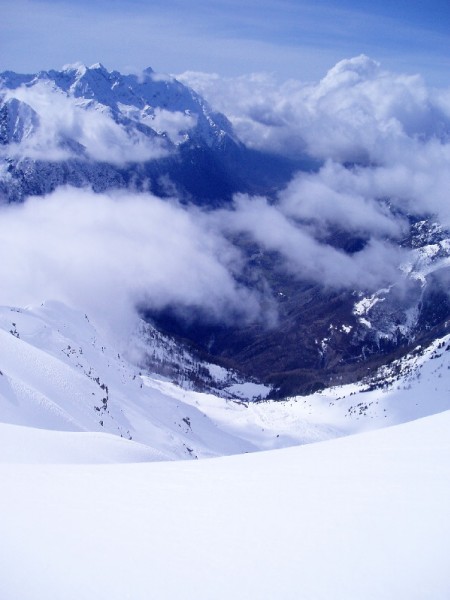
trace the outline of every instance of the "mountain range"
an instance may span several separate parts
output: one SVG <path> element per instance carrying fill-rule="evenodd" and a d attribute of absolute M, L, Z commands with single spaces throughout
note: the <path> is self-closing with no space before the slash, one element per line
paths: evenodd
<path fill-rule="evenodd" d="M 237 139 L 225 115 L 216 112 L 193 90 L 173 78 L 156 74 L 149 67 L 139 76 L 107 71 L 100 63 L 89 68 L 82 65 L 68 66 L 61 71 L 51 71 L 28 75 L 5 72 L 0 74 L 0 86 L 3 90 L 0 108 L 0 144 L 14 149 L 5 153 L 7 159 L 4 168 L 10 176 L 1 182 L 0 193 L 7 201 L 19 201 L 27 196 L 49 193 L 61 185 L 90 186 L 97 192 L 119 188 L 150 189 L 156 194 L 166 196 L 176 193 L 186 201 L 211 205 L 227 202 L 236 191 L 265 191 L 286 182 L 297 166 L 296 162 L 248 149 Z M 44 99 L 49 92 L 54 103 L 50 110 Z M 49 160 L 53 153 L 57 160 Z"/>

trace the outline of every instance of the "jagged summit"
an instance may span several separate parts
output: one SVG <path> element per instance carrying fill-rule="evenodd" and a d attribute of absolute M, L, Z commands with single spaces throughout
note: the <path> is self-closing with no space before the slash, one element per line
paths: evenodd
<path fill-rule="evenodd" d="M 97 62 L 90 66 L 89 69 L 93 70 L 106 71 L 107 73 L 107 70 L 104 65 L 101 62 Z"/>
<path fill-rule="evenodd" d="M 84 63 L 80 62 L 76 62 L 74 63 L 69 63 L 62 66 L 61 71 L 66 71 L 70 72 L 72 71 L 85 72 L 88 68 Z"/>
<path fill-rule="evenodd" d="M 193 138 L 210 146 L 220 143 L 224 137 L 234 138 L 231 125 L 224 116 L 214 112 L 200 96 L 188 87 L 171 77 L 158 75 L 149 67 L 139 75 L 131 74 L 123 75 L 117 71 L 108 71 L 100 62 L 88 67 L 80 63 L 74 63 L 57 70 L 42 71 L 32 75 L 20 75 L 10 72 L 0 73 L 0 85 L 8 90 L 8 97 L 14 96 L 14 91 L 22 96 L 21 100 L 26 102 L 27 90 L 39 89 L 39 85 L 51 83 L 51 89 L 46 90 L 49 96 L 54 92 L 59 92 L 70 98 L 91 102 L 90 107 L 99 110 L 107 106 L 111 111 L 111 116 L 116 123 L 134 127 L 140 131 L 152 129 L 157 135 L 164 135 L 173 142 L 173 129 L 171 121 L 180 121 L 180 132 L 190 132 L 189 139 Z M 188 137 L 182 135 L 178 143 L 187 141 Z M 165 111 L 164 119 L 160 118 L 160 111 Z"/>

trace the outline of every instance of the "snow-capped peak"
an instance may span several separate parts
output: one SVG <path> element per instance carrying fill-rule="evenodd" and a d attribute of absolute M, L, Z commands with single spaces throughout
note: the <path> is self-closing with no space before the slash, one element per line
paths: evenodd
<path fill-rule="evenodd" d="M 64 64 L 61 70 L 63 72 L 69 72 L 67 73 L 75 72 L 79 75 L 83 75 L 87 70 L 87 66 L 80 62 L 76 62 L 74 63 Z"/>
<path fill-rule="evenodd" d="M 93 64 L 88 68 L 91 70 L 97 70 L 101 71 L 108 72 L 108 71 L 104 66 L 102 63 L 98 62 Z"/>
<path fill-rule="evenodd" d="M 187 143 L 197 146 L 219 146 L 225 137 L 234 139 L 231 125 L 224 116 L 213 112 L 206 102 L 191 89 L 170 76 L 156 73 L 149 67 L 139 75 L 133 74 L 123 75 L 117 71 L 109 71 L 99 62 L 88 67 L 82 63 L 66 64 L 62 70 L 43 71 L 37 74 L 23 76 L 8 72 L 0 74 L 0 81 L 7 90 L 8 98 L 15 98 L 30 105 L 40 118 L 45 110 L 49 121 L 42 119 L 42 136 L 56 146 L 49 151 L 48 144 L 37 138 L 35 145 L 31 141 L 26 147 L 15 149 L 15 153 L 20 152 L 27 158 L 46 158 L 50 155 L 57 155 L 63 139 L 65 149 L 87 146 L 82 138 L 99 142 L 98 138 L 104 131 L 111 149 L 118 145 L 125 149 L 123 158 L 139 156 L 138 162 L 161 156 L 161 146 L 166 151 Z M 156 152 L 129 152 L 126 148 L 128 140 L 132 146 L 154 146 L 154 139 L 158 138 Z M 93 111 L 108 116 L 112 123 L 93 123 Z M 107 152 L 101 162 L 118 162 L 114 156 L 109 158 Z M 88 110 L 92 115 L 88 118 L 84 118 L 81 111 Z M 61 101 L 61 96 L 70 100 L 65 103 Z M 0 98 L 0 110 L 5 103 Z M 105 131 L 114 128 L 115 134 Z M 96 136 L 91 135 L 92 130 L 96 130 Z M 114 138 L 120 138 L 115 144 Z M 87 154 L 93 156 L 87 148 Z"/>

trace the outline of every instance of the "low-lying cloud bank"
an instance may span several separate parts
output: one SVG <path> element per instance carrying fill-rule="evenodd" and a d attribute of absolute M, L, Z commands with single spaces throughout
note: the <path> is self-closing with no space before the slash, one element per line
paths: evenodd
<path fill-rule="evenodd" d="M 253 198 L 246 195 L 238 195 L 235 199 L 234 210 L 219 213 L 220 225 L 230 233 L 239 232 L 247 233 L 262 249 L 277 252 L 280 256 L 280 264 L 298 279 L 308 280 L 337 289 L 375 289 L 380 286 L 399 280 L 398 268 L 403 254 L 396 246 L 379 238 L 376 234 L 369 238 L 363 250 L 350 254 L 315 238 L 314 229 L 291 217 L 282 204 L 272 205 L 264 198 Z"/>
<path fill-rule="evenodd" d="M 450 226 L 450 92 L 428 90 L 420 77 L 387 73 L 375 62 L 362 56 L 337 64 L 317 85 L 290 81 L 278 88 L 270 78 L 254 77 L 225 80 L 206 74 L 186 74 L 182 77 L 229 117 L 242 140 L 253 147 L 294 156 L 307 154 L 323 161 L 323 166 L 317 173 L 298 173 L 274 202 L 262 197 L 238 195 L 230 208 L 207 212 L 145 194 L 122 192 L 95 194 L 89 190 L 61 189 L 44 198 L 29 199 L 25 204 L 0 207 L 0 234 L 3 256 L 12 257 L 0 264 L 1 303 L 19 305 L 54 297 L 89 311 L 111 323 L 128 325 L 135 317 L 137 305 L 160 309 L 170 306 L 186 312 L 200 310 L 212 319 L 228 322 L 258 319 L 273 323 L 277 315 L 263 285 L 253 290 L 244 283 L 245 255 L 231 240 L 243 233 L 265 250 L 278 253 L 281 265 L 295 277 L 342 289 L 373 289 L 400 281 L 403 276 L 399 266 L 408 256 L 397 244 L 408 233 L 407 215 L 435 214 L 444 226 Z M 330 239 L 337 233 L 361 238 L 364 242 L 359 250 L 348 254 Z M 98 124 L 91 132 L 91 155 L 95 158 L 95 146 L 108 138 Z M 48 135 L 54 138 L 66 121 L 58 116 Z M 72 121 L 70 135 L 88 128 L 89 124 Z"/>
<path fill-rule="evenodd" d="M 234 316 L 246 320 L 259 313 L 258 297 L 253 293 L 235 282 L 234 275 L 240 268 L 240 255 L 223 237 L 196 221 L 195 216 L 174 202 L 164 201 L 148 194 L 135 195 L 128 193 L 95 194 L 91 191 L 68 188 L 59 190 L 44 198 L 32 198 L 23 204 L 3 206 L 0 210 L 0 235 L 3 256 L 10 256 L 0 264 L 1 304 L 23 305 L 49 298 L 62 300 L 92 313 L 98 318 L 120 327 L 124 320 L 133 319 L 135 307 L 140 304 L 156 309 L 171 305 L 187 309 L 191 307 L 202 308 L 213 318 L 225 320 Z"/>
<path fill-rule="evenodd" d="M 122 191 L 103 194 L 72 188 L 62 188 L 46 197 L 29 199 L 23 204 L 12 204 L 0 208 L 0 236 L 3 255 L 11 258 L 0 263 L 0 303 L 21 306 L 49 298 L 61 300 L 86 311 L 110 326 L 128 328 L 136 317 L 136 307 L 143 306 L 157 310 L 171 306 L 187 315 L 190 311 L 201 312 L 210 319 L 221 322 L 245 322 L 261 320 L 267 323 L 275 323 L 276 315 L 267 292 L 249 288 L 242 280 L 246 257 L 229 239 L 245 232 L 263 249 L 280 253 L 280 263 L 295 276 L 335 287 L 375 287 L 397 278 L 398 252 L 380 239 L 374 237 L 361 252 L 350 255 L 315 239 L 313 231 L 303 227 L 278 206 L 270 205 L 266 199 L 240 195 L 230 209 L 204 213 L 197 208 L 182 206 L 175 201 L 162 200 L 149 194 L 134 194 Z"/>
<path fill-rule="evenodd" d="M 258 74 L 231 79 L 203 73 L 183 73 L 179 78 L 196 89 L 218 110 L 224 110 L 241 140 L 251 147 L 296 158 L 307 155 L 322 161 L 323 167 L 316 173 L 299 173 L 278 196 L 277 210 L 290 222 L 303 223 L 302 230 L 321 240 L 332 227 L 369 238 L 370 244 L 366 250 L 380 248 L 379 259 L 386 251 L 385 239 L 399 240 L 408 233 L 407 216 L 435 215 L 443 226 L 450 227 L 450 90 L 428 88 L 420 75 L 405 75 L 385 71 L 376 61 L 363 55 L 339 62 L 317 84 L 291 80 L 279 85 L 271 75 Z M 358 260 L 364 256 L 364 252 L 356 256 Z M 363 277 L 361 285 L 367 283 Z"/>

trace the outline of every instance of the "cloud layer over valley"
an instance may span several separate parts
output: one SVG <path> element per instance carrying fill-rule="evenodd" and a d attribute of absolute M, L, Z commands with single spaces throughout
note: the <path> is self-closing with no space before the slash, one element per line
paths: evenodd
<path fill-rule="evenodd" d="M 30 198 L 25 204 L 2 206 L 0 213 L 0 234 L 3 255 L 11 258 L 1 262 L 0 277 L 2 281 L 1 304 L 20 305 L 56 298 L 82 308 L 118 327 L 133 316 L 135 306 L 141 304 L 157 309 L 169 305 L 201 308 L 214 318 L 226 319 L 235 313 L 245 320 L 258 312 L 258 299 L 254 294 L 236 283 L 232 275 L 239 270 L 240 255 L 225 239 L 203 225 L 202 220 L 173 202 L 161 200 L 148 194 L 135 195 L 128 193 L 95 194 L 91 191 L 68 188 L 59 190 L 45 198 Z"/>
<path fill-rule="evenodd" d="M 3 256 L 12 257 L 0 266 L 1 304 L 26 304 L 56 297 L 115 323 L 131 323 L 137 305 L 154 308 L 177 307 L 180 311 L 201 310 L 212 319 L 275 322 L 274 306 L 264 285 L 254 286 L 245 278 L 247 255 L 235 242 L 244 236 L 265 252 L 276 252 L 280 258 L 280 268 L 297 278 L 340 289 L 374 289 L 401 281 L 404 276 L 399 266 L 408 259 L 408 250 L 398 245 L 408 234 L 408 217 L 435 214 L 444 226 L 450 226 L 450 91 L 428 89 L 420 77 L 388 73 L 368 57 L 360 56 L 337 64 L 317 85 L 290 81 L 278 87 L 270 77 L 257 75 L 225 80 L 213 75 L 186 73 L 181 77 L 230 119 L 240 140 L 255 149 L 296 158 L 306 155 L 319 162 L 318 170 L 297 173 L 287 186 L 271 198 L 237 194 L 229 207 L 207 211 L 179 204 L 176 199 L 162 200 L 149 193 L 140 194 L 122 190 L 97 195 L 89 189 L 62 188 L 43 198 L 31 198 L 21 205 L 5 205 L 0 208 L 0 234 Z M 52 160 L 64 160 L 63 139 L 75 140 L 85 148 L 89 159 L 117 162 L 155 158 L 161 150 L 152 137 L 132 137 L 105 112 L 79 108 L 74 99 L 54 92 L 43 84 L 35 88 L 15 90 L 14 99 L 30 108 L 26 121 L 34 133 L 25 132 L 2 150 Z M 184 131 L 197 124 L 197 115 L 159 109 L 151 117 L 178 143 Z M 355 239 L 359 242 L 350 250 L 343 241 Z"/>

